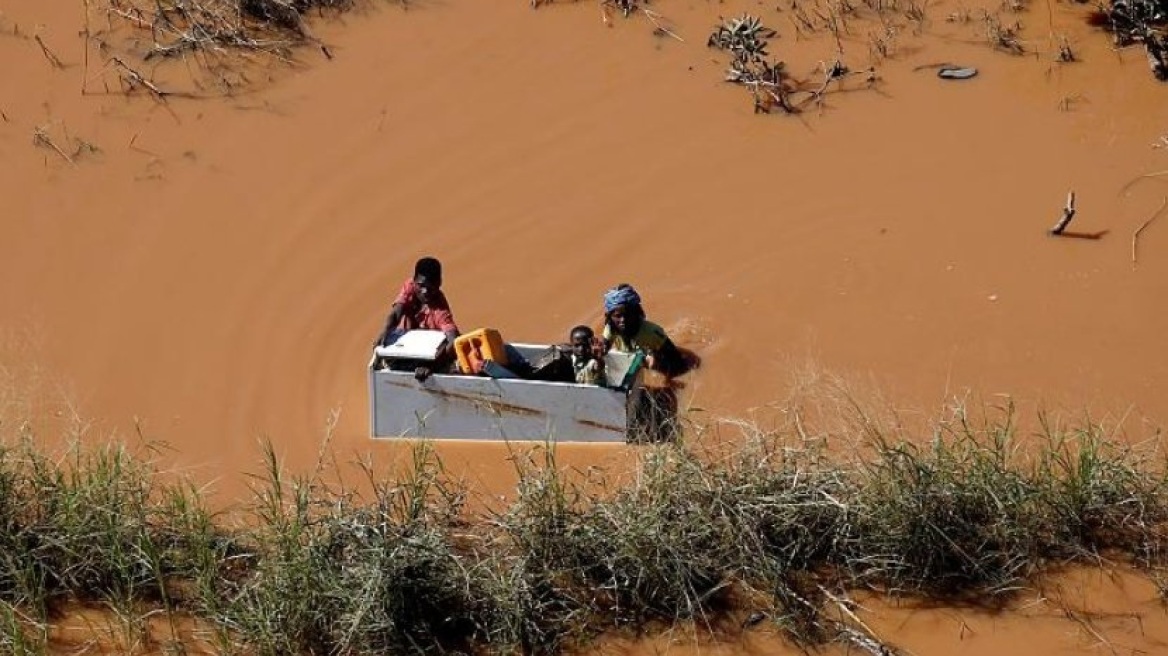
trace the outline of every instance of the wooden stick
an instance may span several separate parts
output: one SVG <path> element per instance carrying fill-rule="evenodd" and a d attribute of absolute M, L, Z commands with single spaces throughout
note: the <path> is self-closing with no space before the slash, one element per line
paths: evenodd
<path fill-rule="evenodd" d="M 52 149 L 71 165 L 76 166 L 75 161 L 53 141 L 43 127 L 39 127 L 34 129 L 34 144 Z"/>
<path fill-rule="evenodd" d="M 1068 195 L 1066 204 L 1063 210 L 1063 215 L 1056 224 L 1050 231 L 1051 235 L 1061 235 L 1075 215 L 1075 194 L 1073 190 Z"/>
<path fill-rule="evenodd" d="M 84 0 L 84 32 L 83 55 L 83 73 L 81 83 L 81 94 L 86 96 L 87 88 L 89 61 L 89 51 L 91 43 L 90 22 L 90 0 Z"/>
<path fill-rule="evenodd" d="M 130 80 L 132 84 L 136 83 L 146 88 L 154 94 L 161 100 L 165 100 L 166 96 L 170 95 L 169 92 L 163 91 L 135 70 L 127 65 L 119 58 L 115 56 L 111 58 L 111 62 L 123 70 L 126 77 Z"/>
<path fill-rule="evenodd" d="M 66 67 L 63 63 L 47 46 L 39 34 L 34 36 L 34 40 L 40 47 L 44 55 L 53 67 L 57 69 L 63 69 Z"/>
<path fill-rule="evenodd" d="M 147 21 L 139 15 L 135 15 L 129 12 L 111 7 L 107 9 L 107 13 L 116 15 L 130 22 L 135 24 L 136 27 L 149 30 L 153 27 L 149 21 Z"/>
<path fill-rule="evenodd" d="M 946 62 L 940 62 L 936 63 L 924 64 L 913 67 L 912 71 L 916 72 L 921 70 L 932 69 L 936 69 L 953 66 L 953 64 Z"/>
<path fill-rule="evenodd" d="M 852 75 L 861 74 L 868 71 L 850 71 L 840 60 L 834 60 L 830 66 L 821 62 L 825 77 L 821 85 L 818 89 L 811 91 L 809 99 L 813 99 L 822 106 L 823 97 L 830 85 L 834 81 L 841 80 Z"/>
<path fill-rule="evenodd" d="M 844 600 L 834 595 L 821 585 L 816 587 L 831 601 L 837 605 L 841 612 L 854 622 L 862 629 L 870 635 L 875 637 L 875 632 L 869 627 L 852 611 L 848 608 Z"/>
<path fill-rule="evenodd" d="M 669 36 L 679 41 L 684 43 L 684 39 L 662 25 L 655 19 L 661 15 L 642 7 L 641 10 L 646 17 L 655 25 L 656 29 Z"/>
<path fill-rule="evenodd" d="M 1159 209 L 1148 218 L 1133 234 L 1131 244 L 1131 258 L 1133 265 L 1137 263 L 1137 248 L 1138 238 L 1141 232 L 1151 224 L 1163 211 L 1168 205 L 1168 197 L 1165 197 Z"/>

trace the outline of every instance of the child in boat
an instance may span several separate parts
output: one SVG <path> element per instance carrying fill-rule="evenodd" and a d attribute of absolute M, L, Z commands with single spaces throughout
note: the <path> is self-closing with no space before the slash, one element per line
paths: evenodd
<path fill-rule="evenodd" d="M 573 328 L 570 333 L 571 357 L 572 366 L 576 383 L 581 384 L 600 385 L 604 384 L 604 362 L 602 356 L 602 344 L 596 339 L 593 330 L 589 327 L 582 324 Z"/>
<path fill-rule="evenodd" d="M 405 281 L 393 302 L 384 328 L 375 345 L 385 346 L 391 343 L 404 332 L 417 329 L 442 331 L 446 338 L 435 362 L 421 363 L 415 368 L 415 377 L 422 382 L 437 369 L 446 369 L 454 360 L 453 343 L 460 333 L 445 295 L 441 290 L 442 280 L 442 264 L 434 257 L 423 257 L 416 262 L 413 276 Z"/>

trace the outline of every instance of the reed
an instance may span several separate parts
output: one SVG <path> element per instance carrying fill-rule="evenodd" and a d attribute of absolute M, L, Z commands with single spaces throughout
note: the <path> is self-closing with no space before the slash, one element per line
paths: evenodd
<path fill-rule="evenodd" d="M 720 426 L 735 431 L 733 440 L 709 427 L 689 426 L 680 441 L 637 446 L 635 471 L 616 480 L 601 470 L 565 471 L 552 446 L 512 454 L 519 482 L 514 500 L 485 512 L 467 511 L 468 488 L 449 474 L 425 442 L 418 444 L 404 474 L 387 478 L 367 466 L 360 494 L 323 466 L 307 476 L 289 476 L 270 445 L 248 502 L 229 515 L 214 515 L 199 505 L 200 490 L 157 471 L 151 461 L 117 446 L 73 447 L 57 458 L 41 453 L 27 436 L 0 451 L 0 646 L 7 653 L 41 653 L 56 613 L 78 603 L 111 607 L 130 645 L 141 644 L 145 615 L 160 612 L 214 627 L 217 650 L 226 653 L 559 652 L 608 632 L 634 632 L 678 624 L 709 632 L 766 619 L 804 646 L 836 641 L 873 653 L 889 647 L 855 615 L 848 591 L 865 588 L 893 595 L 999 606 L 1055 568 L 1074 562 L 1123 561 L 1164 579 L 1168 495 L 1161 452 L 1154 441 L 1132 444 L 1088 420 L 1069 426 L 1039 415 L 1035 434 L 1021 433 L 1014 407 L 954 408 L 915 430 L 849 401 L 833 409 L 830 428 L 817 429 L 794 408 L 791 423 L 769 431 L 740 421 Z"/>
<path fill-rule="evenodd" d="M 369 502 L 362 503 L 354 492 L 327 484 L 322 477 L 286 478 L 270 445 L 265 453 L 266 470 L 256 486 L 246 540 L 250 552 L 239 577 L 224 589 L 226 600 L 212 620 L 225 626 L 238 641 L 263 653 L 381 653 L 420 649 L 444 650 L 467 644 L 478 631 L 472 615 L 475 563 L 465 564 L 463 554 L 455 548 L 462 492 L 443 477 L 440 464 L 420 445 L 412 468 L 402 480 L 388 484 L 370 475 L 373 492 Z"/>

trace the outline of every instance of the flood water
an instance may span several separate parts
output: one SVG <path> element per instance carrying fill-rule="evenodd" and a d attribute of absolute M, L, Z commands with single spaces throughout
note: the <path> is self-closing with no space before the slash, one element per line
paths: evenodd
<path fill-rule="evenodd" d="M 794 8 L 739 1 L 662 0 L 651 5 L 675 39 L 641 14 L 604 24 L 594 2 L 457 2 L 383 3 L 311 23 L 332 57 L 307 47 L 292 66 L 258 56 L 247 66 L 253 84 L 232 94 L 166 100 L 122 92 L 113 54 L 141 52 L 150 36 L 113 21 L 97 3 L 0 0 L 0 329 L 7 405 L 51 423 L 81 417 L 86 439 L 158 440 L 169 445 L 166 464 L 212 483 L 229 500 L 259 466 L 261 440 L 271 440 L 292 470 L 310 467 L 326 443 L 342 459 L 400 460 L 402 446 L 370 441 L 365 366 L 393 295 L 419 256 L 435 255 L 445 263 L 444 287 L 463 331 L 490 325 L 515 342 L 562 341 L 575 323 L 600 323 L 602 291 L 623 281 L 638 287 L 650 316 L 705 362 L 688 380 L 682 403 L 711 417 L 765 418 L 812 371 L 855 379 L 906 411 L 927 413 L 953 397 L 1012 398 L 1027 409 L 1112 420 L 1144 433 L 1168 420 L 1168 217 L 1146 225 L 1133 252 L 1133 235 L 1168 199 L 1167 85 L 1153 80 L 1141 49 L 1118 49 L 1084 22 L 1087 6 L 1051 1 L 1016 12 L 988 0 L 928 3 L 923 22 L 856 17 L 839 37 L 799 30 Z M 874 65 L 877 83 L 852 75 L 799 115 L 755 114 L 748 91 L 722 81 L 729 57 L 705 44 L 718 19 L 753 12 L 778 31 L 769 52 L 813 89 L 836 57 L 858 72 Z M 450 470 L 493 493 L 507 494 L 512 474 L 506 446 L 456 442 L 438 446 Z M 560 458 L 575 465 L 620 463 L 634 446 L 563 446 Z M 983 13 L 1021 24 L 1022 56 L 990 47 Z M 164 89 L 194 90 L 190 61 L 143 65 Z M 1048 236 L 1071 191 L 1078 211 L 1065 237 Z M 940 80 L 935 63 L 977 67 L 973 80 Z M 110 43 L 108 51 L 85 46 L 86 27 Z M 1079 62 L 1055 61 L 1063 36 Z M 902 626 L 926 635 L 932 626 L 905 615 Z M 34 36 L 62 62 L 57 68 Z"/>

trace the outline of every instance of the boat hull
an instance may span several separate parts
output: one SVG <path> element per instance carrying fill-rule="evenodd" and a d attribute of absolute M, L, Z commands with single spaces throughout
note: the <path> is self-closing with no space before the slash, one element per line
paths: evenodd
<path fill-rule="evenodd" d="M 369 387 L 371 432 L 374 438 L 417 438 L 528 441 L 587 442 L 624 442 L 628 440 L 632 411 L 630 400 L 639 388 L 639 379 L 627 390 L 591 385 L 476 376 L 435 374 L 419 382 L 411 372 L 377 369 L 371 361 L 369 371 Z"/>

